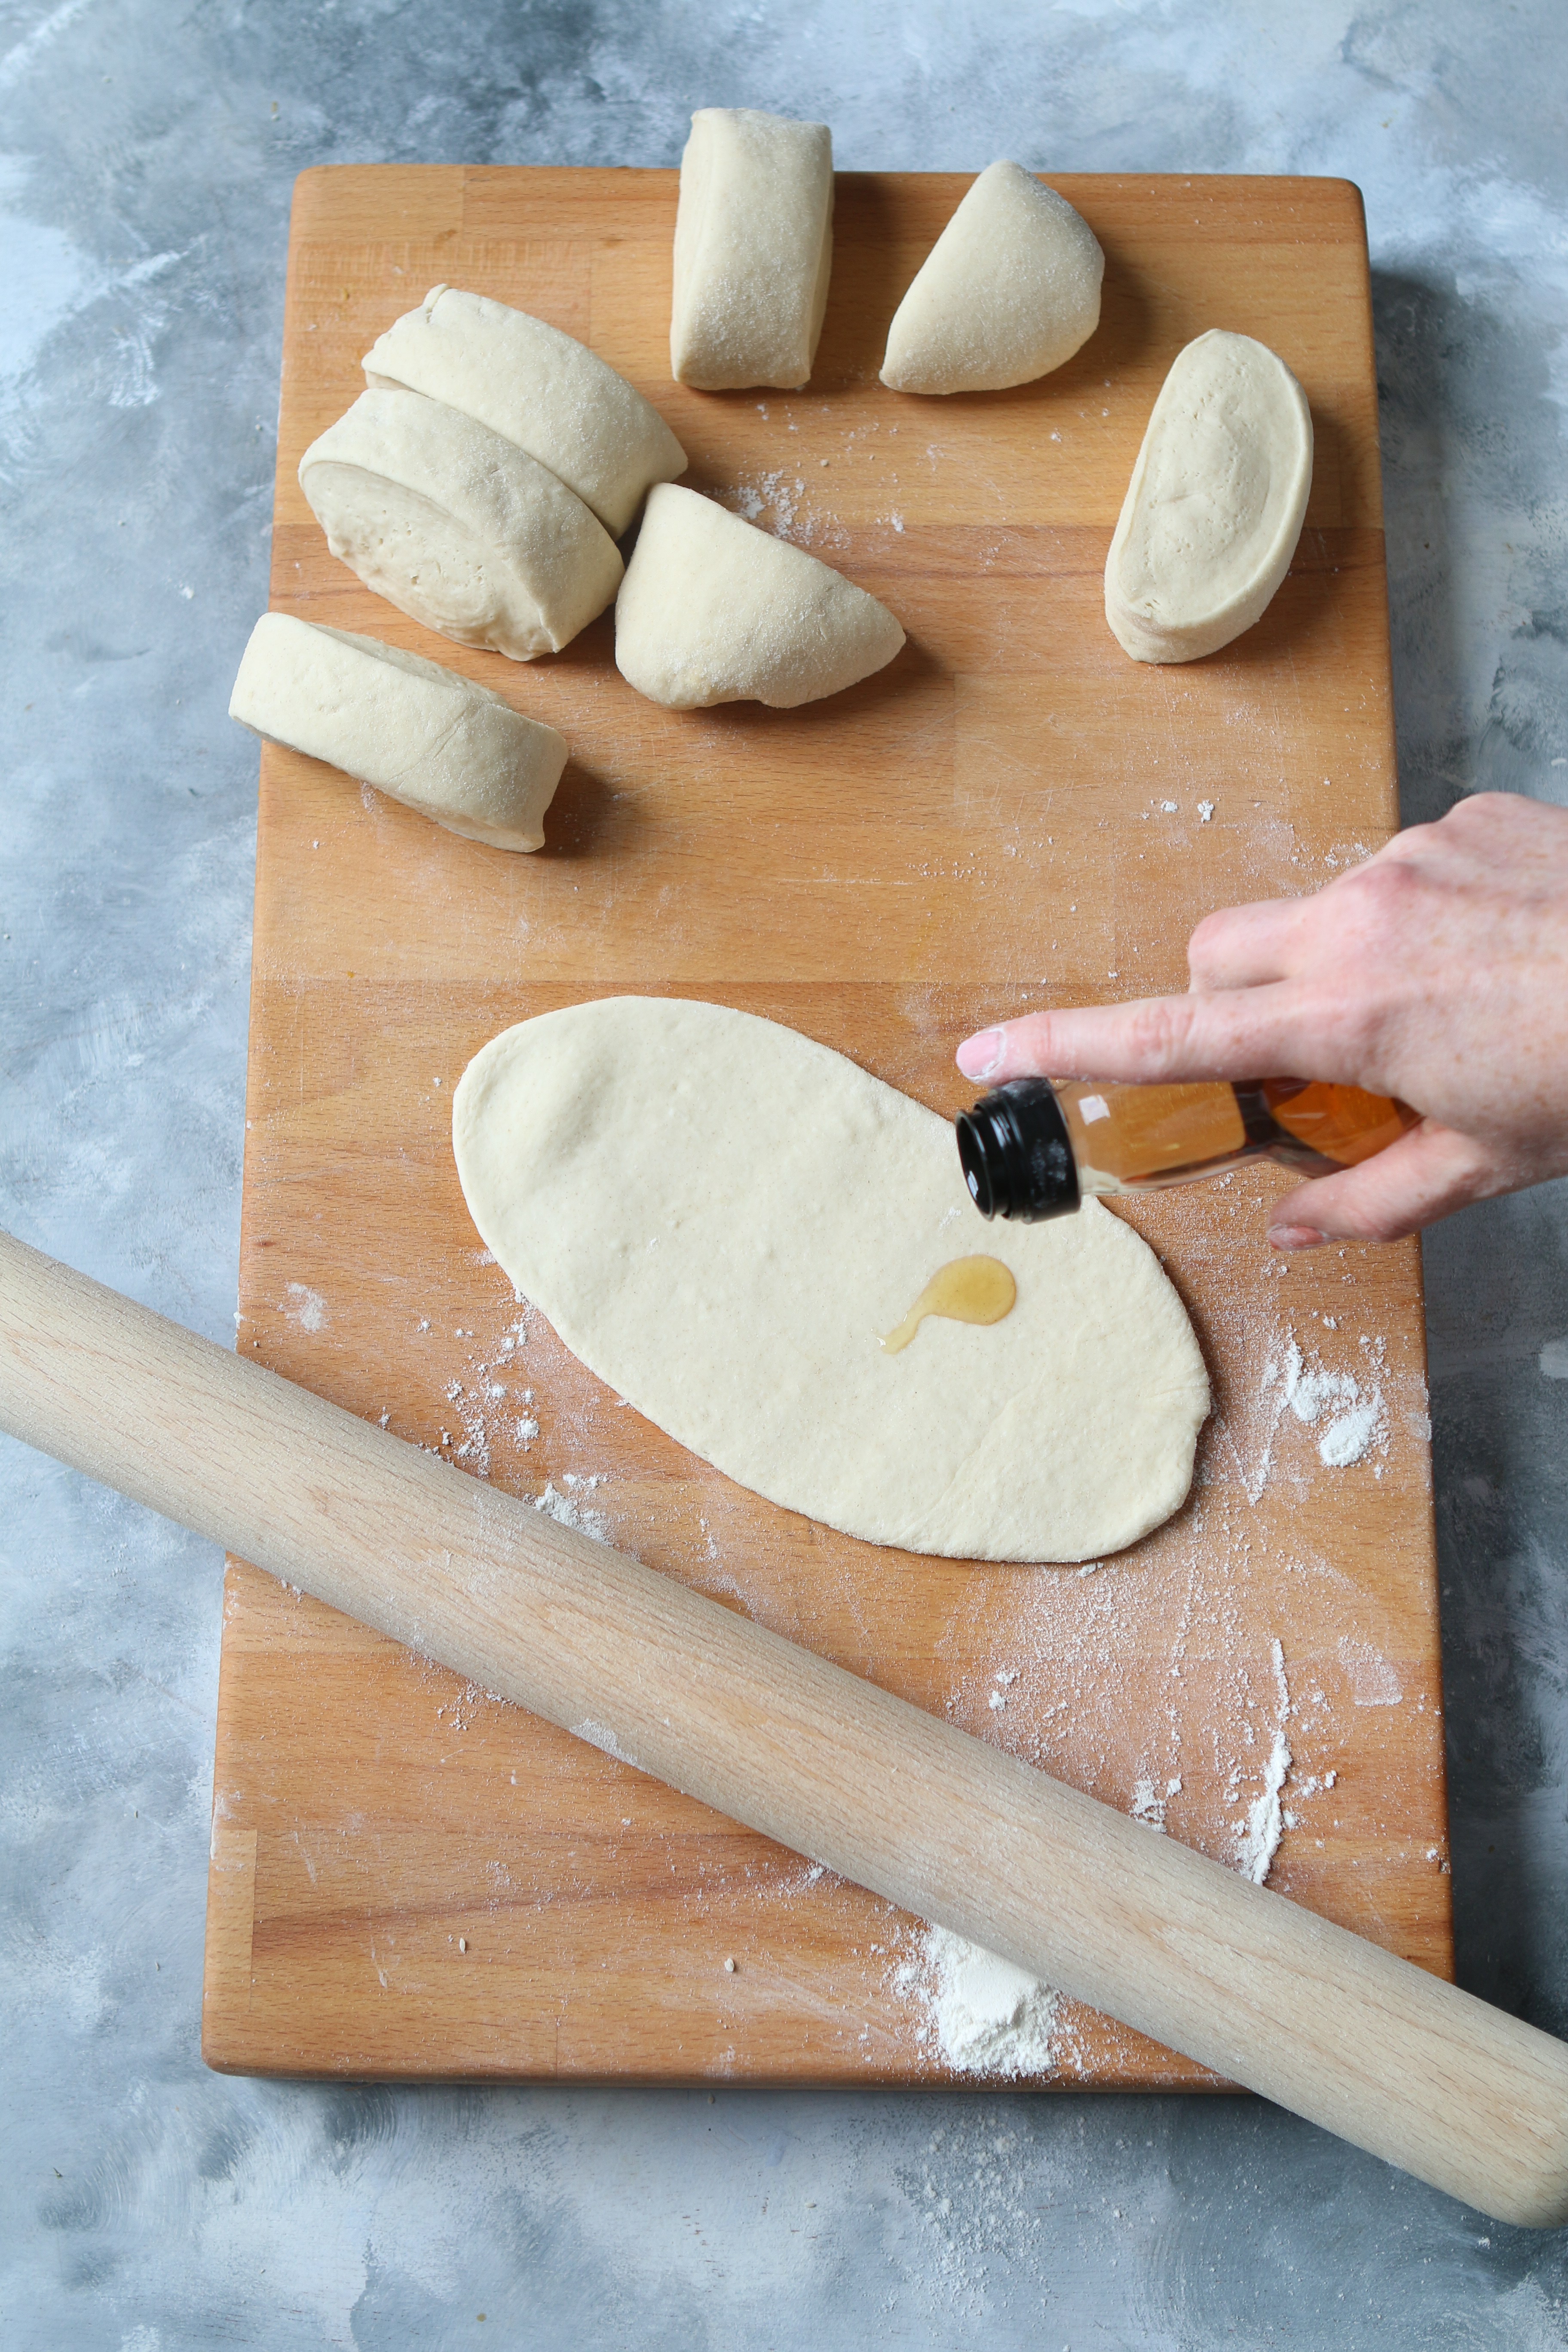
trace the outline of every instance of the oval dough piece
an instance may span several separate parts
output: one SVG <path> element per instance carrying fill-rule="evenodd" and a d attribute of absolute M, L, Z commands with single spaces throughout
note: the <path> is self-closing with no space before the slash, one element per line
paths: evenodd
<path fill-rule="evenodd" d="M 529 453 L 455 409 L 409 391 L 372 389 L 307 449 L 300 464 L 300 482 L 332 550 L 371 589 L 426 626 L 460 643 L 526 660 L 560 649 L 609 603 L 624 572 L 616 546 L 584 502 Z"/>
<path fill-rule="evenodd" d="M 586 346 L 543 321 L 483 296 L 438 285 L 379 338 L 363 362 L 370 386 L 403 386 L 454 407 L 528 452 L 579 497 L 615 539 L 625 533 L 648 486 L 685 471 L 686 453 L 658 411 L 618 373 Z"/>
<path fill-rule="evenodd" d="M 1100 315 L 1104 255 L 1087 222 L 1064 199 L 1015 163 L 1001 160 L 985 168 L 968 190 L 908 291 L 891 322 L 880 381 L 902 392 L 932 394 L 1006 388 L 1033 380 L 1062 365 L 1095 332 Z"/>
<path fill-rule="evenodd" d="M 1187 1492 L 1209 1384 L 1184 1307 L 1133 1229 L 1091 1202 L 1072 1217 L 1039 1226 L 986 1225 L 968 1201 L 950 1124 L 813 1041 L 757 1017 L 709 1003 L 619 997 L 551 1013 L 503 1033 L 470 1063 L 454 1097 L 454 1144 L 462 1187 L 478 1230 L 510 1277 L 592 1370 L 679 1442 L 768 1499 L 868 1540 L 953 1558 L 1078 1561 L 1129 1544 L 1175 1511 Z M 977 1250 L 1005 1262 L 1018 1286 L 1014 1311 L 989 1328 L 929 1318 L 900 1354 L 880 1347 L 940 1265 Z"/>
<path fill-rule="evenodd" d="M 516 712 L 500 696 L 434 663 L 369 637 L 315 625 L 290 615 L 268 613 L 258 621 L 241 661 L 229 708 L 230 715 L 255 732 L 343 770 L 460 835 L 509 850 L 533 851 L 543 844 L 542 821 L 569 753 L 557 730 Z"/>
<path fill-rule="evenodd" d="M 675 709 L 701 708 L 745 698 L 788 709 L 837 692 L 884 667 L 902 646 L 905 634 L 888 608 L 826 564 L 684 488 L 661 484 L 650 493 L 641 530 L 616 604 L 616 663 L 629 684 L 652 700 Z"/>
<path fill-rule="evenodd" d="M 1213 329 L 1180 352 L 1155 402 L 1111 543 L 1105 572 L 1105 608 L 1111 631 L 1131 658 L 1154 664 L 1198 659 L 1229 643 L 1258 620 L 1289 571 L 1301 529 L 1311 481 L 1313 438 L 1308 399 L 1292 373 L 1267 346 L 1245 335 Z"/>
<path fill-rule="evenodd" d="M 830 127 L 751 110 L 711 108 L 696 110 L 681 163 L 674 250 L 674 283 L 670 338 L 671 373 L 678 382 L 709 391 L 755 386 L 799 388 L 809 379 L 825 313 L 832 253 L 833 173 Z"/>

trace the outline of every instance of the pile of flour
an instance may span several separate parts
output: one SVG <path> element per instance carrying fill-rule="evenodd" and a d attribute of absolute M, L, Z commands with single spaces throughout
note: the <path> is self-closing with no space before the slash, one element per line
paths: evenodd
<path fill-rule="evenodd" d="M 901 1964 L 893 1979 L 900 1992 L 918 1995 L 927 2012 L 919 2038 L 928 2045 L 933 2041 L 942 2061 L 959 2073 L 1011 2079 L 1053 2072 L 1053 2032 L 1059 1999 L 1053 1990 L 1005 1959 L 944 1928 L 931 1925 L 922 1932 L 919 1958 Z"/>

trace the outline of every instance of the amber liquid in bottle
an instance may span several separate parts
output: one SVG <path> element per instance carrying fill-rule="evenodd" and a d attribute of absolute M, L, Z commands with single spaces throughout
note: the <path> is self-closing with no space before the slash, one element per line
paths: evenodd
<path fill-rule="evenodd" d="M 1288 1078 L 1163 1086 L 1022 1079 L 1000 1087 L 957 1120 L 960 1155 L 972 1195 L 984 1214 L 1036 1222 L 1070 1212 L 1083 1197 L 1142 1192 L 1202 1181 L 1251 1160 L 1266 1157 L 1306 1176 L 1329 1174 L 1355 1166 L 1397 1140 L 1421 1116 L 1402 1103 L 1356 1087 Z"/>
<path fill-rule="evenodd" d="M 1356 1165 L 1389 1146 L 1418 1121 L 1418 1115 L 1396 1101 L 1352 1087 L 1280 1078 L 1250 1082 L 1153 1086 L 1061 1082 L 1055 1088 L 1068 1131 L 1082 1192 L 1098 1194 L 1142 1191 L 1203 1180 L 1254 1158 L 1266 1157 L 1305 1175 L 1324 1175 Z"/>

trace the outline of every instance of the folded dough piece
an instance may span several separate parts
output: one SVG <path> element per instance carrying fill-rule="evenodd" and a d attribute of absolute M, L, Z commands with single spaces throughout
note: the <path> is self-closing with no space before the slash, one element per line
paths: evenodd
<path fill-rule="evenodd" d="M 909 289 L 891 321 L 880 381 L 902 392 L 940 394 L 1005 388 L 1036 379 L 1064 363 L 1090 337 L 1099 323 L 1104 255 L 1089 226 L 1066 200 L 1015 163 L 1001 160 L 989 165 L 971 185 Z"/>
<path fill-rule="evenodd" d="M 402 316 L 379 338 L 363 362 L 371 387 L 405 387 L 456 408 L 528 452 L 577 494 L 614 538 L 625 533 L 647 487 L 682 473 L 688 462 L 681 446 L 658 412 L 625 378 L 584 345 L 543 321 L 483 296 L 437 285 L 419 308 Z"/>
<path fill-rule="evenodd" d="M 563 646 L 605 606 L 616 591 L 624 569 L 616 545 L 587 507 L 545 467 L 515 444 L 452 407 L 409 391 L 369 390 L 305 452 L 298 470 L 304 493 L 327 535 L 331 551 L 376 593 L 426 625 L 461 643 L 527 660 Z"/>
<path fill-rule="evenodd" d="M 639 537 L 617 599 L 616 659 L 623 677 L 649 699 L 677 709 L 700 708 L 745 698 L 786 709 L 837 692 L 885 666 L 902 647 L 905 633 L 886 606 L 824 563 L 689 490 L 666 483 L 650 492 Z"/>
<path fill-rule="evenodd" d="M 1213 329 L 1180 352 L 1155 402 L 1109 552 L 1105 574 L 1105 608 L 1111 631 L 1132 659 L 1154 663 L 1190 661 L 1219 649 L 1258 621 L 1289 570 L 1300 535 L 1310 486 L 1314 439 L 1306 395 L 1289 370 L 1267 346 L 1245 335 Z"/>
<path fill-rule="evenodd" d="M 344 770 L 465 837 L 510 850 L 531 851 L 543 845 L 542 821 L 568 755 L 567 744 L 556 731 L 513 710 L 500 697 L 431 662 L 366 636 L 315 625 L 280 613 L 259 618 L 242 658 L 229 708 L 231 716 L 260 735 Z"/>
<path fill-rule="evenodd" d="M 1131 1226 L 1092 1202 L 1052 1223 L 984 1225 L 966 1192 L 949 1122 L 813 1040 L 756 1016 L 711 1003 L 625 997 L 569 1006 L 508 1029 L 471 1061 L 453 1096 L 457 1169 L 475 1225 L 510 1278 L 592 1371 L 679 1442 L 772 1501 L 874 1542 L 962 1559 L 1083 1560 L 1131 1542 L 1176 1510 L 1188 1490 L 1209 1384 L 1188 1317 L 1153 1254 Z M 901 1353 L 880 1345 L 941 1265 L 979 1249 L 1003 1261 L 1017 1284 L 1014 1311 L 989 1328 L 931 1318 Z"/>
<path fill-rule="evenodd" d="M 681 165 L 675 245 L 670 366 L 676 380 L 704 391 L 756 386 L 797 388 L 808 381 L 825 312 L 831 265 L 833 193 L 831 131 L 826 124 L 798 121 L 753 110 L 710 108 L 696 110 Z"/>

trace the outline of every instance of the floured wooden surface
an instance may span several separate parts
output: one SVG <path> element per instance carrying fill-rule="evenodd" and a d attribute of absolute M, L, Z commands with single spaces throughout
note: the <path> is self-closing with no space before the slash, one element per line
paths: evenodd
<path fill-rule="evenodd" d="M 356 167 L 308 174 L 298 192 L 287 325 L 273 604 L 447 660 L 563 730 L 574 751 L 534 858 L 476 848 L 299 756 L 264 751 L 239 1345 L 292 1377 L 579 1522 L 834 1658 L 1217 1856 L 1269 1873 L 1268 1884 L 1446 1973 L 1449 1910 L 1418 1260 L 1414 1245 L 1278 1261 L 1262 1246 L 1260 1203 L 1287 1180 L 1252 1171 L 1135 1211 L 1193 1313 L 1217 1396 L 1189 1507 L 1154 1538 L 1090 1572 L 963 1567 L 872 1549 L 761 1504 L 617 1404 L 484 1260 L 450 1162 L 449 1089 L 479 1044 L 527 1014 L 618 990 L 706 996 L 792 1024 L 948 1114 L 972 1096 L 950 1059 L 958 1037 L 1004 1013 L 1184 985 L 1186 932 L 1212 905 L 1313 887 L 1386 837 L 1395 805 L 1373 394 L 1360 206 L 1341 183 L 1062 179 L 1109 256 L 1101 330 L 1074 362 L 1034 387 L 940 403 L 901 399 L 876 383 L 888 319 L 964 181 L 840 176 L 834 286 L 814 385 L 803 394 L 700 395 L 669 384 L 666 338 L 675 174 Z M 237 1565 L 226 1593 L 207 1959 L 205 2048 L 213 2063 L 266 2071 L 816 2082 L 948 2080 L 917 1923 Z M 821 554 L 891 605 L 911 640 L 888 671 L 802 712 L 657 710 L 615 674 L 607 615 L 554 660 L 523 668 L 428 637 L 333 562 L 292 478 L 300 450 L 353 398 L 375 332 L 443 278 L 531 310 L 589 341 L 656 401 L 693 457 L 687 480 Z M 1100 570 L 1149 408 L 1175 349 L 1214 323 L 1260 336 L 1285 357 L 1312 400 L 1319 462 L 1298 562 L 1260 626 L 1209 662 L 1165 671 L 1128 663 L 1104 627 Z M 1208 2079 L 1122 2029 L 1062 2003 L 1051 2025 L 1052 2082 L 1135 2087 Z"/>

